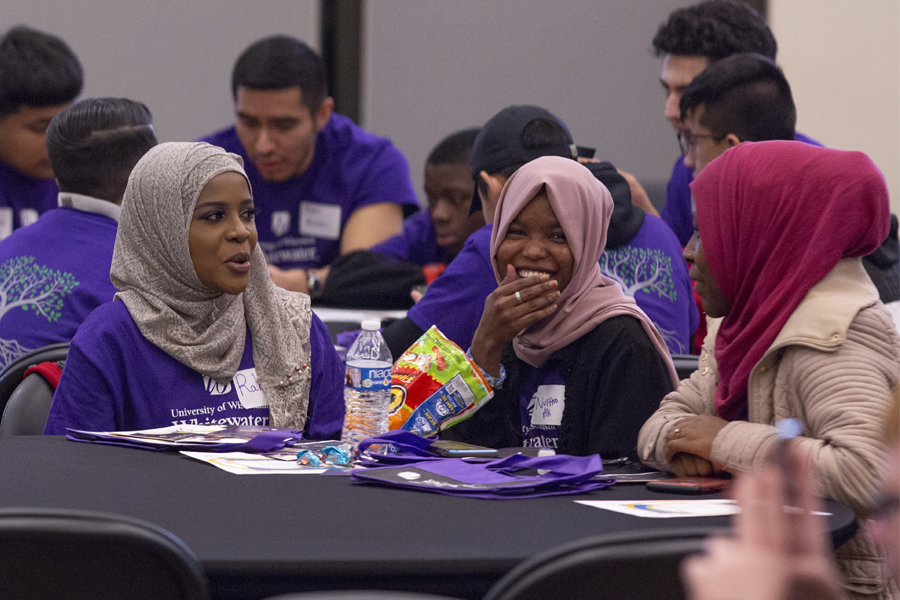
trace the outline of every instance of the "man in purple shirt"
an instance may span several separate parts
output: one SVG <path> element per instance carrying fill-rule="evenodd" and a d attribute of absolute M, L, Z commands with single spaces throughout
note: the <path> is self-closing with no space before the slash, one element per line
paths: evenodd
<path fill-rule="evenodd" d="M 231 78 L 237 118 L 236 124 L 202 139 L 241 156 L 260 212 L 257 221 L 259 244 L 266 256 L 274 283 L 288 290 L 314 293 L 329 264 L 338 256 L 369 247 L 401 232 L 404 213 L 410 214 L 418 209 L 406 159 L 389 140 L 366 132 L 346 117 L 333 112 L 333 99 L 328 97 L 323 59 L 303 42 L 287 36 L 274 36 L 252 43 L 237 60 Z"/>
<path fill-rule="evenodd" d="M 157 143 L 149 110 L 141 103 L 119 98 L 85 99 L 61 111 L 51 122 L 47 130 L 48 155 L 59 184 L 58 207 L 44 213 L 35 223 L 17 230 L 0 242 L 0 369 L 27 352 L 54 343 L 70 341 L 82 323 L 97 306 L 111 301 L 116 293 L 109 276 L 121 204 L 130 173 L 140 158 Z"/>
<path fill-rule="evenodd" d="M 13 230 L 36 221 L 41 214 L 55 207 L 57 202 L 57 188 L 47 152 L 45 141 L 47 127 L 54 116 L 74 101 L 82 89 L 83 73 L 78 59 L 61 39 L 24 26 L 10 28 L 0 41 L 0 142 L 0 239 L 7 237 Z"/>

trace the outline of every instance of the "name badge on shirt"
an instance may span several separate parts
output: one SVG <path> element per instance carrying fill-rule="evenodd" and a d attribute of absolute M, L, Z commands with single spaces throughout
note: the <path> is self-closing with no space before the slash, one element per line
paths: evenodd
<path fill-rule="evenodd" d="M 540 385 L 532 398 L 533 408 L 531 422 L 532 425 L 539 425 L 560 426 L 564 409 L 564 401 L 565 385 Z"/>
<path fill-rule="evenodd" d="M 255 368 L 248 368 L 250 369 L 241 370 L 236 373 L 233 379 L 234 388 L 237 394 L 243 408 L 247 409 L 264 407 L 268 406 L 268 401 L 257 380 L 257 376 Z"/>
<path fill-rule="evenodd" d="M 299 231 L 301 235 L 332 240 L 339 240 L 341 231 L 341 206 L 305 201 L 300 203 L 299 222 Z"/>

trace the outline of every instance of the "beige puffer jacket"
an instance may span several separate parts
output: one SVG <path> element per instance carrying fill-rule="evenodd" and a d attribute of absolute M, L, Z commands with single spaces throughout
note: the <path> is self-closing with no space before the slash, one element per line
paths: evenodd
<path fill-rule="evenodd" d="M 775 421 L 794 417 L 805 426 L 798 443 L 817 473 L 820 494 L 850 506 L 862 521 L 876 498 L 885 449 L 882 439 L 883 422 L 891 402 L 891 392 L 900 377 L 900 341 L 890 318 L 859 259 L 844 259 L 821 281 L 810 290 L 751 373 L 748 385 L 749 421 L 733 421 L 720 430 L 712 446 L 712 462 L 730 472 L 747 471 L 764 464 L 776 439 Z M 637 441 L 641 461 L 665 470 L 665 449 L 674 421 L 688 415 L 703 414 L 716 415 L 713 400 L 719 377 L 714 356 L 715 331 L 709 332 L 696 372 L 662 400 L 659 410 L 644 424 Z M 873 544 L 861 532 L 835 552 L 854 598 L 900 598 L 896 584 L 884 585 L 884 568 Z"/>

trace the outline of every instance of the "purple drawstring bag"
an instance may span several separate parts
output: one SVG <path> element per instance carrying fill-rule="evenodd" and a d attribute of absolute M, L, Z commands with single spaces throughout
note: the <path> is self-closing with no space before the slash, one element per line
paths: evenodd
<path fill-rule="evenodd" d="M 350 474 L 354 481 L 458 496 L 488 499 L 506 499 L 582 493 L 612 485 L 614 478 L 594 478 L 603 471 L 599 455 L 580 457 L 564 455 L 533 457 L 518 454 L 500 459 L 426 458 L 404 464 L 354 469 Z"/>
<path fill-rule="evenodd" d="M 116 436 L 109 432 L 93 432 L 68 428 L 66 438 L 71 441 L 123 446 L 158 451 L 180 451 L 185 450 L 211 452 L 236 452 L 259 453 L 269 452 L 294 445 L 303 440 L 303 431 L 284 428 L 266 428 L 242 426 L 233 426 L 216 433 L 219 437 L 247 438 L 242 442 L 204 443 L 188 442 L 178 444 L 177 433 L 159 437 L 168 443 L 161 443 L 149 437 L 142 439 Z M 196 434 L 185 433 L 184 437 L 196 437 Z"/>

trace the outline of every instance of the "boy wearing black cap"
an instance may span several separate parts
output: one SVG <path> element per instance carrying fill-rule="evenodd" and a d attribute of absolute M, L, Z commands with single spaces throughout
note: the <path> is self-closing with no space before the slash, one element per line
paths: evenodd
<path fill-rule="evenodd" d="M 384 336 L 394 356 L 398 356 L 432 325 L 436 325 L 445 335 L 463 348 L 468 348 L 479 322 L 486 298 L 497 286 L 490 259 L 490 240 L 495 206 L 506 181 L 521 165 L 542 156 L 560 156 L 577 159 L 577 152 L 572 137 L 563 123 L 547 110 L 532 106 L 511 106 L 501 111 L 485 124 L 475 141 L 471 155 L 471 172 L 477 184 L 471 210 L 482 209 L 486 225 L 471 235 L 460 253 L 403 319 L 385 328 Z M 586 165 L 611 192 L 615 207 L 608 234 L 607 249 L 601 258 L 601 268 L 605 274 L 620 282 L 659 328 L 671 351 L 686 353 L 690 336 L 700 320 L 690 290 L 690 283 L 677 240 L 663 222 L 632 205 L 628 183 L 609 162 L 593 162 Z"/>

